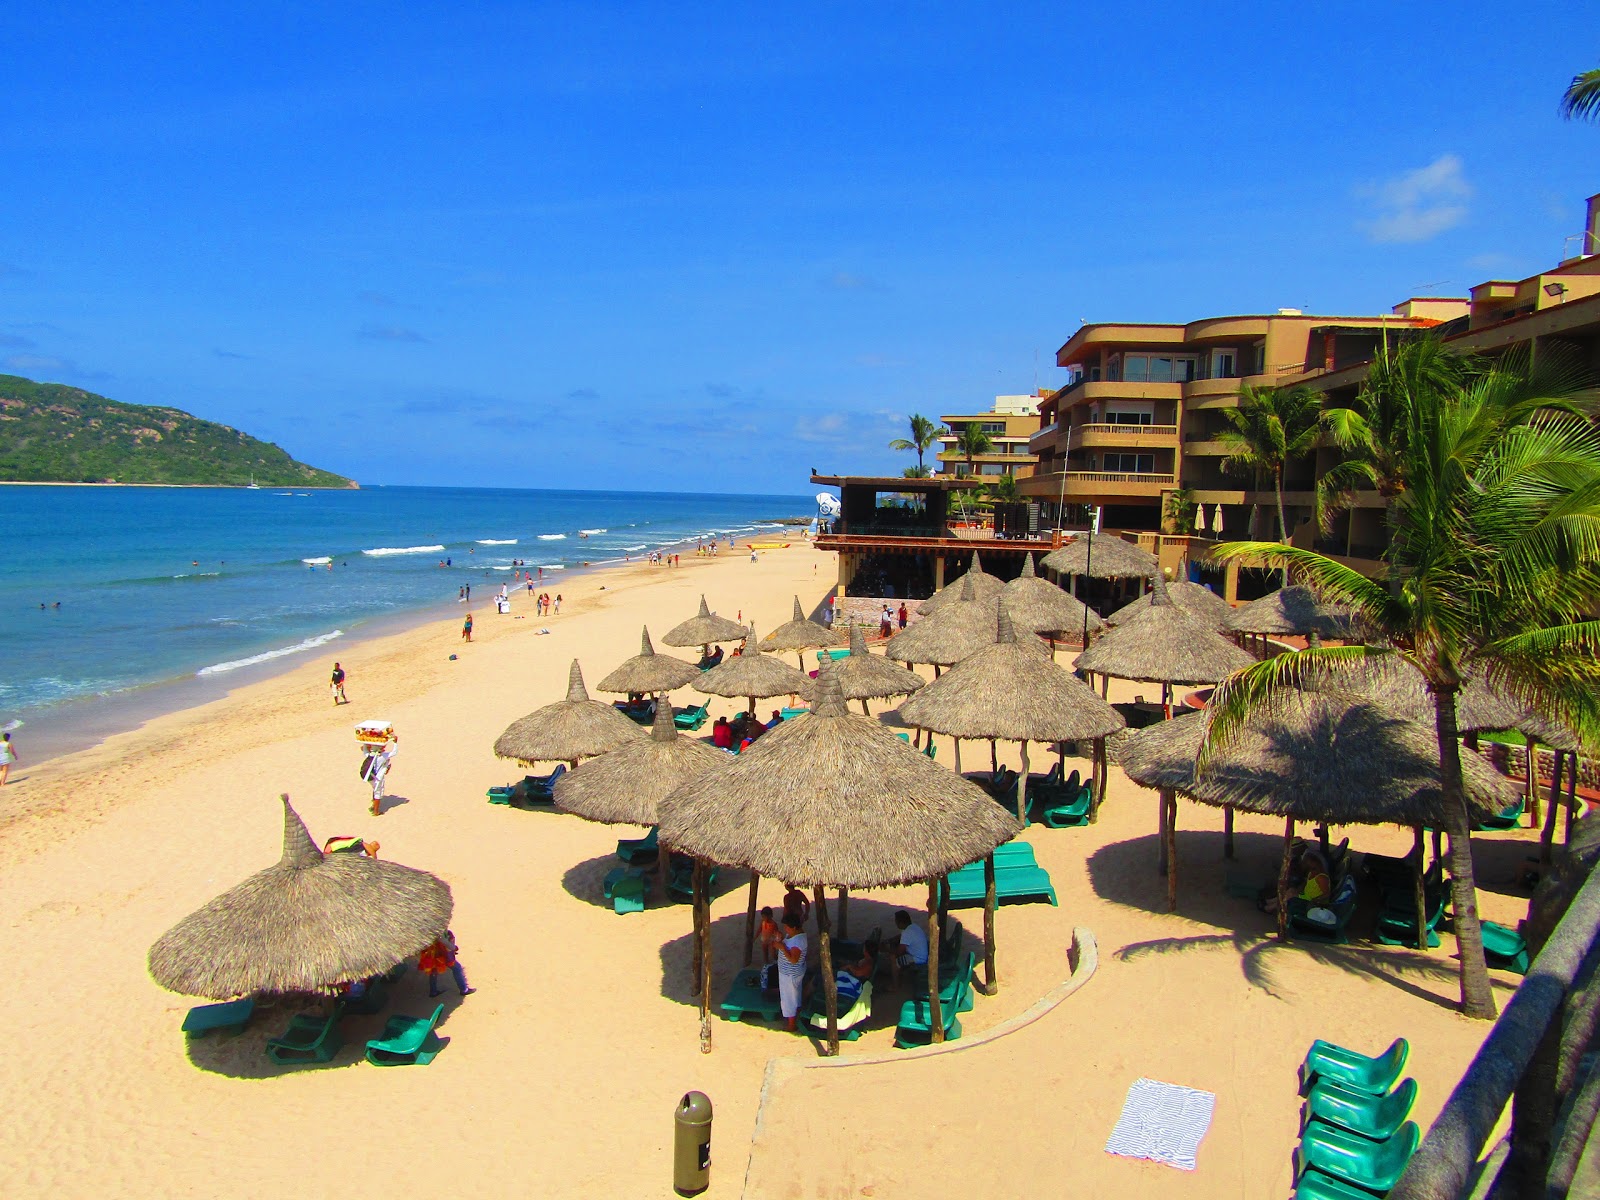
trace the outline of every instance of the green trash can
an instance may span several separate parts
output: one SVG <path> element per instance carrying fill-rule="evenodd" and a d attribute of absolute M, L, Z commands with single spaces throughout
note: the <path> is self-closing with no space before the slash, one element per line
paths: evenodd
<path fill-rule="evenodd" d="M 694 1195 L 704 1191 L 709 1185 L 711 1130 L 713 1111 L 709 1098 L 701 1092 L 693 1091 L 684 1095 L 675 1111 L 675 1127 L 673 1183 L 679 1195 Z"/>

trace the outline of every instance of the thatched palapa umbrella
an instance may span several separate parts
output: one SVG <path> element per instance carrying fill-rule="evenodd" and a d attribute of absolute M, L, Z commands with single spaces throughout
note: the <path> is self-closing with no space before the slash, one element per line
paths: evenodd
<path fill-rule="evenodd" d="M 997 636 L 999 604 L 997 600 L 983 601 L 974 598 L 975 587 L 969 578 L 963 581 L 963 600 L 946 606 L 931 616 L 920 619 L 891 638 L 884 649 L 887 657 L 904 663 L 933 665 L 936 669 L 954 664 L 994 642 Z M 1023 645 L 1032 644 L 1042 657 L 1046 652 L 1043 644 L 1029 634 Z"/>
<path fill-rule="evenodd" d="M 746 631 L 746 644 L 742 653 L 725 658 L 721 663 L 700 675 L 693 685 L 697 691 L 736 699 L 742 697 L 748 698 L 750 714 L 755 712 L 755 698 L 795 695 L 809 698 L 812 693 L 812 681 L 805 673 L 759 651 L 753 624 Z"/>
<path fill-rule="evenodd" d="M 727 754 L 699 740 L 683 736 L 676 731 L 670 705 L 662 703 L 658 705 L 649 736 L 630 741 L 565 773 L 553 787 L 557 807 L 589 820 L 611 824 L 655 825 L 659 801 L 676 787 L 725 762 Z"/>
<path fill-rule="evenodd" d="M 1321 638 L 1347 638 L 1351 631 L 1351 616 L 1348 610 L 1336 605 L 1321 602 L 1309 588 L 1291 584 L 1231 611 L 1225 622 L 1225 628 L 1232 632 L 1264 636 L 1277 635 L 1306 636 L 1314 641 Z"/>
<path fill-rule="evenodd" d="M 830 628 L 805 618 L 799 599 L 795 595 L 792 619 L 771 632 L 761 642 L 759 648 L 763 651 L 773 652 L 794 650 L 799 658 L 800 668 L 804 672 L 803 650 L 837 646 L 839 638 Z"/>
<path fill-rule="evenodd" d="M 1227 622 L 1235 611 L 1228 602 L 1206 587 L 1184 580 L 1163 582 L 1162 588 L 1172 604 L 1180 610 L 1207 623 L 1212 628 L 1220 632 L 1230 630 Z M 1106 618 L 1106 624 L 1113 626 L 1123 624 L 1134 615 L 1151 606 L 1155 590 L 1121 607 Z"/>
<path fill-rule="evenodd" d="M 708 654 L 710 645 L 714 643 L 743 640 L 747 632 L 744 626 L 711 613 L 702 594 L 697 615 L 677 625 L 662 638 L 664 644 L 676 647 L 699 646 L 704 654 Z"/>
<path fill-rule="evenodd" d="M 1419 936 L 1426 928 L 1421 892 L 1421 828 L 1445 823 L 1437 738 L 1430 728 L 1401 718 L 1379 703 L 1309 691 L 1285 696 L 1253 712 L 1232 742 L 1215 750 L 1202 770 L 1196 763 L 1210 714 L 1189 714 L 1132 733 L 1119 748 L 1119 764 L 1134 783 L 1161 790 L 1169 907 L 1176 909 L 1175 821 L 1175 792 L 1205 803 L 1286 818 L 1285 860 L 1280 872 L 1279 929 L 1286 930 L 1285 889 L 1295 822 L 1307 820 L 1330 824 L 1401 824 L 1417 829 Z M 1503 808 L 1516 795 L 1504 778 L 1476 756 L 1463 756 L 1463 782 L 1470 807 L 1479 819 Z"/>
<path fill-rule="evenodd" d="M 1104 794 L 1104 737 L 1125 727 L 1125 719 L 1070 672 L 1020 646 L 1004 604 L 999 615 L 998 641 L 963 660 L 900 706 L 898 713 L 906 723 L 956 738 L 955 773 L 960 774 L 959 741 L 962 737 L 1020 741 L 1022 770 L 1018 781 L 1017 818 L 1024 822 L 1027 812 L 1028 742 L 1094 739 L 1097 794 Z M 994 987 L 992 909 L 986 908 L 986 984 Z M 992 885 L 993 860 L 986 861 L 986 889 Z"/>
<path fill-rule="evenodd" d="M 671 656 L 659 654 L 654 651 L 648 628 L 644 627 L 642 635 L 640 653 L 628 659 L 599 682 L 598 691 L 632 695 L 661 694 L 686 686 L 697 678 L 701 672 L 695 665 Z"/>
<path fill-rule="evenodd" d="M 1061 574 L 1104 579 L 1137 578 L 1155 578 L 1159 576 L 1159 566 L 1155 555 L 1115 535 L 1080 533 L 1060 549 L 1053 551 L 1041 561 L 1044 566 Z"/>
<path fill-rule="evenodd" d="M 1162 684 L 1163 706 L 1167 707 L 1172 684 L 1215 683 L 1233 671 L 1253 664 L 1254 658 L 1215 631 L 1208 622 L 1182 611 L 1169 599 L 1164 582 L 1157 578 L 1149 603 L 1093 642 L 1076 660 L 1076 667 L 1110 677 Z"/>
<path fill-rule="evenodd" d="M 819 929 L 830 1053 L 837 1053 L 837 1004 L 824 887 L 876 888 L 929 880 L 929 997 L 934 1041 L 942 1040 L 937 958 L 939 881 L 951 870 L 986 856 L 1018 832 L 1017 822 L 973 784 L 931 762 L 877 722 L 847 711 L 831 664 L 822 668 L 814 711 L 779 725 L 737 758 L 674 791 L 659 804 L 660 842 L 704 862 L 746 867 L 770 877 L 813 886 Z M 701 984 L 703 1044 L 709 1045 L 709 957 L 705 955 Z M 709 929 L 708 905 L 701 928 Z"/>
<path fill-rule="evenodd" d="M 282 859 L 214 899 L 163 934 L 149 950 L 149 970 L 158 985 L 181 994 L 224 1000 L 253 993 L 313 992 L 383 973 L 444 934 L 454 906 L 449 885 L 430 873 L 351 853 L 322 854 L 285 794 Z"/>
<path fill-rule="evenodd" d="M 602 754 L 626 742 L 644 737 L 644 731 L 611 705 L 592 700 L 587 693 L 578 660 L 574 659 L 569 669 L 569 685 L 566 699 L 544 706 L 512 723 L 496 741 L 494 749 L 498 756 L 529 764 L 540 761 L 563 762 L 576 767 L 577 760 Z"/>
<path fill-rule="evenodd" d="M 850 656 L 833 662 L 833 674 L 846 701 L 860 700 L 864 712 L 870 715 L 867 700 L 909 694 L 923 687 L 925 682 L 920 676 L 884 657 L 872 654 L 866 646 L 864 630 L 859 626 L 852 626 L 850 633 Z"/>
<path fill-rule="evenodd" d="M 978 553 L 975 551 L 968 569 L 961 577 L 951 582 L 919 605 L 919 613 L 932 614 L 947 606 L 967 598 L 966 585 L 970 582 L 973 590 L 972 597 L 983 602 L 992 602 L 997 599 L 1004 587 L 1004 582 L 985 572 L 982 568 Z"/>
<path fill-rule="evenodd" d="M 1103 620 L 1080 601 L 1055 584 L 1037 576 L 1032 555 L 1027 554 L 1019 577 L 1006 583 L 1003 588 L 1002 603 L 1009 611 L 1015 627 L 1022 631 L 1054 636 L 1069 633 L 1082 636 L 1083 631 L 1097 632 L 1105 626 Z"/>

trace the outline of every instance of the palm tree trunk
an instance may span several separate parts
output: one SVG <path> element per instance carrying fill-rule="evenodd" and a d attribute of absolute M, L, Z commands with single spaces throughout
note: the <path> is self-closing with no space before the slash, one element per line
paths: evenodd
<path fill-rule="evenodd" d="M 1470 819 L 1465 800 L 1457 727 L 1456 699 L 1457 687 L 1434 688 L 1437 739 L 1441 761 L 1441 782 L 1446 831 L 1449 835 L 1449 857 L 1452 876 L 1452 901 L 1460 970 L 1462 1013 L 1472 1019 L 1491 1020 L 1496 1016 L 1496 1005 L 1485 963 L 1470 842 Z"/>
<path fill-rule="evenodd" d="M 1285 545 L 1289 542 L 1283 496 L 1283 475 L 1282 466 L 1275 468 L 1274 477 L 1276 503 L 1279 531 L 1279 541 Z M 1281 585 L 1287 587 L 1289 583 L 1289 571 L 1287 565 L 1281 568 Z"/>

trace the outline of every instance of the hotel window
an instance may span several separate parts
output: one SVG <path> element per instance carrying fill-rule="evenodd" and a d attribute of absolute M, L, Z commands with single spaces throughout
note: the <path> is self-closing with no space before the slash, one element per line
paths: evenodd
<path fill-rule="evenodd" d="M 1123 401 L 1110 401 L 1107 407 L 1105 423 L 1120 425 L 1153 425 L 1153 403 L 1149 402 L 1142 403 Z"/>
<path fill-rule="evenodd" d="M 987 422 L 982 424 L 982 431 L 989 434 L 1002 434 L 1006 431 L 1004 423 L 994 422 Z"/>
<path fill-rule="evenodd" d="M 1136 473 L 1149 473 L 1154 471 L 1154 454 L 1142 454 L 1109 452 L 1103 455 L 1103 470 L 1107 472 Z"/>
<path fill-rule="evenodd" d="M 1229 379 L 1237 377 L 1236 352 L 1232 349 L 1222 350 L 1212 350 L 1211 361 L 1211 378 L 1218 379 Z"/>
<path fill-rule="evenodd" d="M 1122 366 L 1122 376 L 1125 381 L 1161 383 L 1190 381 L 1196 377 L 1197 360 L 1195 356 L 1177 356 L 1130 354 L 1125 357 Z"/>
<path fill-rule="evenodd" d="M 1260 343 L 1253 348 L 1254 369 L 1252 373 L 1258 375 L 1265 374 L 1266 370 L 1265 347 L 1265 343 Z"/>

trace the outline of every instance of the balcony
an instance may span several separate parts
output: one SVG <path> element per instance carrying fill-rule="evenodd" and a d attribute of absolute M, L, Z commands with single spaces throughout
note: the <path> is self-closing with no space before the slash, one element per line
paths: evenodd
<path fill-rule="evenodd" d="M 1103 499 L 1112 502 L 1130 498 L 1145 498 L 1158 499 L 1164 491 L 1174 487 L 1175 479 L 1172 473 L 1068 471 L 1036 475 L 1018 484 L 1024 494 L 1034 498 L 1051 499 L 1061 496 L 1071 500 L 1099 502 Z"/>
<path fill-rule="evenodd" d="M 1070 427 L 1068 449 L 1099 447 L 1134 448 L 1175 448 L 1178 443 L 1178 427 L 1174 425 L 1154 425 L 1114 423 L 1086 423 Z"/>

